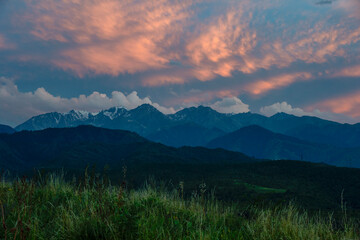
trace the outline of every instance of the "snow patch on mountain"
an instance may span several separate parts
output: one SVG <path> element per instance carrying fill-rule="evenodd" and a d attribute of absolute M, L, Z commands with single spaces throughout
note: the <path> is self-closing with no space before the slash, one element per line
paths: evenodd
<path fill-rule="evenodd" d="M 127 110 L 123 108 L 119 107 L 114 107 L 112 108 L 111 108 L 102 112 L 104 116 L 110 117 L 109 118 L 110 120 L 114 120 L 116 118 L 123 115 L 123 114 L 127 112 Z"/>
<path fill-rule="evenodd" d="M 67 114 L 74 116 L 76 120 L 77 119 L 80 120 L 84 120 L 88 119 L 91 114 L 90 113 L 86 111 L 77 110 L 73 110 L 71 111 Z"/>

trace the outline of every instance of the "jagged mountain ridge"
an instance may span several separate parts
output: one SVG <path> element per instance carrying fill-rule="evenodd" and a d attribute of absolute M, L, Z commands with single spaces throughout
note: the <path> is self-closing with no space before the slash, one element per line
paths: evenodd
<path fill-rule="evenodd" d="M 120 129 L 133 131 L 143 136 L 164 125 L 170 123 L 169 118 L 150 105 L 144 104 L 133 110 L 127 110 L 123 108 L 115 107 L 95 113 L 93 113 L 82 111 L 77 111 L 73 110 L 67 113 L 60 113 L 54 112 L 32 117 L 32 118 L 16 127 L 16 131 L 28 130 L 32 131 L 41 130 L 48 128 L 56 128 L 75 127 L 81 125 L 90 125 L 112 129 Z"/>
<path fill-rule="evenodd" d="M 90 125 L 113 129 L 120 129 L 133 131 L 145 137 L 149 137 L 164 144 L 169 144 L 167 140 L 172 134 L 171 129 L 174 130 L 173 136 L 178 136 L 175 145 L 179 143 L 182 145 L 188 141 L 191 146 L 192 135 L 185 135 L 180 137 L 176 132 L 181 125 L 192 124 L 198 125 L 198 129 L 194 132 L 209 132 L 203 136 L 203 141 L 198 141 L 201 146 L 219 136 L 211 132 L 211 129 L 218 129 L 224 133 L 229 133 L 250 125 L 257 125 L 274 132 L 294 137 L 303 140 L 316 143 L 332 145 L 342 147 L 356 147 L 360 146 L 360 124 L 343 124 L 308 116 L 299 117 L 284 113 L 278 113 L 271 117 L 266 117 L 262 115 L 253 113 L 226 114 L 220 113 L 208 107 L 201 106 L 197 107 L 186 108 L 174 114 L 165 115 L 149 104 L 145 104 L 131 110 L 116 107 L 96 113 L 91 113 L 80 111 L 71 111 L 68 113 L 49 113 L 33 117 L 15 128 L 17 131 L 26 130 L 40 130 L 51 127 L 54 128 L 73 127 L 81 125 Z M 156 135 L 156 139 L 152 137 Z"/>

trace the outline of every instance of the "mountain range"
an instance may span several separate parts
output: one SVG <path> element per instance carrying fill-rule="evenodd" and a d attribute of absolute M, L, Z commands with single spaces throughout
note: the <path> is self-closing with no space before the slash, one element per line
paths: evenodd
<path fill-rule="evenodd" d="M 77 111 L 73 110 L 67 113 L 60 113 L 54 112 L 33 117 L 15 128 L 17 131 L 26 130 L 40 130 L 48 128 L 55 128 L 72 127 L 82 125 L 92 125 L 112 129 L 120 129 L 132 131 L 154 140 L 166 139 L 171 129 L 178 131 L 180 126 L 186 129 L 194 128 L 196 123 L 198 129 L 196 131 L 203 132 L 204 136 L 204 140 L 196 144 L 204 145 L 211 140 L 220 134 L 219 130 L 225 133 L 229 133 L 251 125 L 257 125 L 274 132 L 294 137 L 306 141 L 343 147 L 360 147 L 360 124 L 343 124 L 308 116 L 299 117 L 284 113 L 279 113 L 269 117 L 253 113 L 227 114 L 220 113 L 208 107 L 201 106 L 197 107 L 186 108 L 173 114 L 165 115 L 149 104 L 144 104 L 135 109 L 129 110 L 116 107 L 96 113 L 91 113 L 83 111 Z M 192 140 L 192 136 L 178 136 L 174 146 L 185 145 Z M 190 123 L 194 125 L 185 125 Z"/>
<path fill-rule="evenodd" d="M 251 125 L 217 138 L 209 142 L 206 146 L 210 148 L 221 148 L 233 151 L 241 152 L 256 158 L 277 160 L 288 159 L 305 161 L 331 164 L 332 165 L 350 167 L 360 167 L 360 148 L 346 148 L 310 142 L 282 134 L 272 132 L 266 129 L 256 125 Z"/>
<path fill-rule="evenodd" d="M 61 128 L 74 127 L 82 125 L 91 125 L 102 128 L 128 130 L 136 133 L 152 141 L 174 147 L 191 146 L 199 146 L 213 148 L 221 148 L 233 151 L 242 152 L 250 156 L 268 159 L 283 159 L 302 160 L 314 162 L 322 162 L 339 166 L 360 167 L 360 124 L 343 124 L 309 116 L 299 117 L 284 113 L 278 113 L 270 117 L 254 113 L 226 114 L 220 113 L 208 107 L 203 106 L 186 108 L 173 114 L 165 115 L 149 104 L 145 104 L 131 110 L 115 107 L 95 113 L 73 110 L 67 113 L 49 113 L 33 117 L 15 128 L 16 131 L 28 130 L 32 131 L 50 128 Z"/>

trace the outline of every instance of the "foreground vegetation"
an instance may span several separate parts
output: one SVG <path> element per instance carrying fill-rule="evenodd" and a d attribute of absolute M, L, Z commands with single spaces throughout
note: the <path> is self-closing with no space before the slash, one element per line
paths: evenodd
<path fill-rule="evenodd" d="M 318 215 L 309 215 L 306 211 L 299 209 L 291 203 L 285 205 L 269 207 L 249 206 L 245 208 L 240 207 L 236 204 L 225 204 L 216 200 L 204 184 L 200 184 L 197 190 L 185 199 L 184 183 L 180 182 L 178 187 L 171 192 L 163 185 L 158 185 L 150 181 L 145 184 L 143 188 L 136 190 L 128 190 L 124 181 L 120 186 L 111 186 L 106 178 L 101 180 L 97 175 L 86 176 L 81 180 L 65 181 L 63 177 L 51 175 L 46 178 L 40 178 L 29 180 L 25 178 L 7 182 L 4 179 L 0 185 L 0 199 L 1 217 L 0 238 L 5 239 L 265 239 L 322 239 L 326 240 L 335 239 L 360 239 L 360 234 L 357 220 L 347 218 L 344 206 L 344 213 L 341 219 L 336 219 L 330 214 L 326 217 Z"/>

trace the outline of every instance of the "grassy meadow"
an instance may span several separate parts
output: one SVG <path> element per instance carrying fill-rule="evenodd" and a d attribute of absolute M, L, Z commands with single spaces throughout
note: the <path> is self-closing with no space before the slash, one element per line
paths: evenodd
<path fill-rule="evenodd" d="M 275 239 L 307 239 L 311 240 L 322 239 L 326 240 L 339 239 L 360 239 L 359 222 L 348 217 L 344 205 L 342 217 L 335 217 L 331 214 L 310 214 L 290 202 L 285 205 L 261 207 L 253 205 L 242 207 L 235 203 L 226 203 L 216 200 L 212 191 L 203 183 L 198 186 L 197 190 L 192 192 L 190 197 L 185 197 L 184 188 L 184 182 L 179 182 L 178 186 L 171 190 L 164 184 L 158 184 L 153 181 L 146 182 L 142 188 L 131 190 L 127 188 L 125 181 L 118 186 L 112 186 L 107 179 L 86 173 L 81 179 L 65 180 L 61 174 L 36 177 L 30 180 L 25 178 L 8 181 L 3 180 L 0 185 L 0 200 L 1 216 L 0 239 L 7 239 L 167 239 Z M 279 191 L 270 189 L 257 189 L 261 191 Z M 250 185 L 246 187 L 257 188 Z"/>

